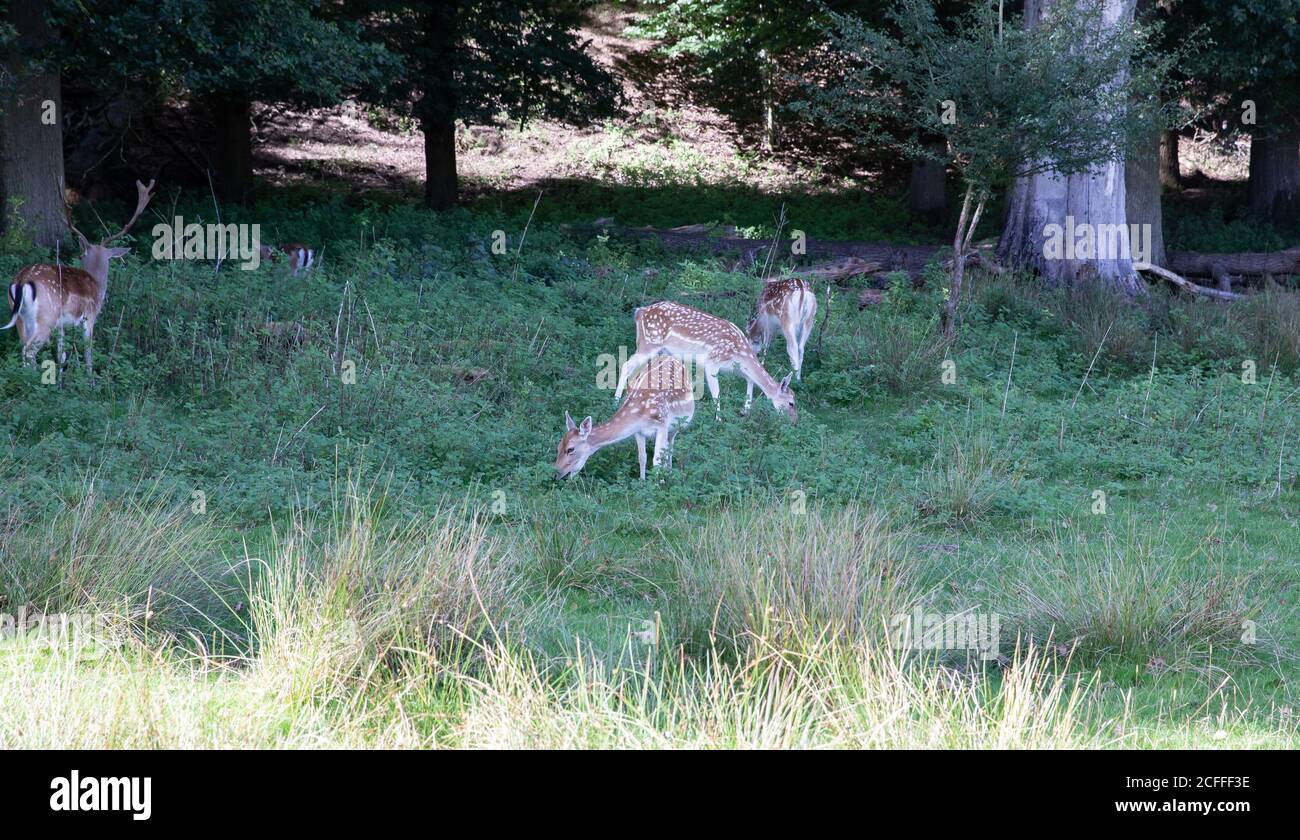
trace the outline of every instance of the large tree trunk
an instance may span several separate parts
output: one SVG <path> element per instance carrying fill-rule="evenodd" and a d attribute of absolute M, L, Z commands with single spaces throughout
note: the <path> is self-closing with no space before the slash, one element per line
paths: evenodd
<path fill-rule="evenodd" d="M 253 178 L 251 144 L 251 103 L 225 97 L 211 97 L 209 102 L 215 125 L 215 131 L 212 160 L 214 170 L 212 174 L 213 185 L 218 198 L 222 203 L 242 204 L 248 199 L 253 189 Z"/>
<path fill-rule="evenodd" d="M 51 247 L 60 241 L 69 244 L 63 204 L 62 107 L 58 70 L 30 73 L 24 63 L 24 56 L 16 52 L 5 61 L 4 75 L 14 75 L 17 80 L 9 95 L 0 99 L 0 233 L 9 223 L 11 199 L 22 199 L 18 212 L 24 224 L 32 229 L 36 243 Z M 50 40 L 51 34 L 43 16 L 45 4 L 39 0 L 10 0 L 9 21 L 18 32 L 18 42 L 36 52 Z"/>
<path fill-rule="evenodd" d="M 1300 126 L 1292 126 L 1270 136 L 1262 136 L 1262 131 L 1252 136 L 1250 157 L 1248 194 L 1251 213 L 1260 218 L 1276 222 L 1300 217 Z"/>
<path fill-rule="evenodd" d="M 450 119 L 427 119 L 421 122 L 425 140 L 426 179 L 425 190 L 425 205 L 433 210 L 440 211 L 456 206 L 458 198 L 458 183 L 456 167 L 455 122 Z"/>
<path fill-rule="evenodd" d="M 1180 138 L 1177 131 L 1170 129 L 1161 131 L 1159 147 L 1159 175 L 1161 187 L 1172 189 L 1180 187 L 1182 182 L 1179 161 L 1179 150 Z"/>
<path fill-rule="evenodd" d="M 1115 290 L 1130 295 L 1140 294 L 1146 289 L 1134 269 L 1128 250 L 1110 247 L 1103 253 L 1096 247 L 1104 241 L 1111 246 L 1120 235 L 1127 245 L 1127 193 L 1124 161 L 1114 161 L 1087 173 L 1066 176 L 1050 171 L 1018 179 L 1010 191 L 998 253 L 1003 261 L 1037 269 L 1050 285 L 1071 284 L 1094 278 Z M 1104 0 L 1105 19 L 1111 26 L 1132 26 L 1134 0 Z M 1025 20 L 1030 26 L 1054 0 L 1027 1 Z M 1081 41 L 1086 41 L 1088 33 L 1081 33 Z"/>
<path fill-rule="evenodd" d="M 943 220 L 945 208 L 945 166 L 939 161 L 923 158 L 912 162 L 908 188 L 907 205 L 911 212 L 924 220 L 927 224 L 936 225 Z M 942 145 L 937 151 L 943 152 Z"/>
<path fill-rule="evenodd" d="M 1129 226 L 1139 225 L 1139 239 L 1129 244 L 1135 261 L 1141 258 L 1150 263 L 1160 266 L 1167 266 L 1167 260 L 1163 237 L 1161 191 L 1160 155 L 1161 141 L 1159 136 L 1153 133 L 1140 152 L 1133 153 L 1125 163 L 1126 214 Z M 1147 254 L 1139 254 L 1137 250 L 1148 250 Z"/>

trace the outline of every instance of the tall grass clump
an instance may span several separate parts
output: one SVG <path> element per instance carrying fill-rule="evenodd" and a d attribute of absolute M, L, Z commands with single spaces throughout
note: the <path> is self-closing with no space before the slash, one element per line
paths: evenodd
<path fill-rule="evenodd" d="M 873 377 L 890 393 L 898 395 L 913 395 L 929 388 L 937 377 L 937 372 L 946 352 L 944 344 L 935 334 L 934 328 L 928 323 L 907 316 L 887 314 L 875 319 L 870 328 L 870 340 L 866 353 L 869 369 Z"/>
<path fill-rule="evenodd" d="M 728 647 L 743 647 L 758 640 L 782 648 L 799 649 L 820 638 L 864 640 L 881 638 L 892 617 L 907 612 L 916 596 L 901 539 L 883 515 L 856 504 L 830 510 L 811 504 L 802 512 L 784 505 L 753 502 L 720 513 L 691 532 L 689 541 L 673 549 L 684 614 L 677 616 L 688 641 L 711 646 L 716 639 Z"/>
<path fill-rule="evenodd" d="M 1097 657 L 1110 654 L 1141 656 L 1178 650 L 1240 647 L 1244 621 L 1256 617 L 1248 593 L 1251 576 L 1230 570 L 1206 549 L 1208 544 L 1181 544 L 1171 538 L 1164 526 L 1149 526 L 1134 522 L 1120 530 L 1107 530 L 1092 537 L 1075 529 L 1065 534 L 1055 532 L 1045 546 L 1027 548 L 1013 583 L 1016 603 L 1007 611 L 1019 631 L 1033 640 L 1075 646 L 1080 655 Z"/>
<path fill-rule="evenodd" d="M 111 615 L 163 631 L 179 631 L 208 622 L 201 617 L 202 605 L 211 601 L 213 583 L 217 577 L 220 534 L 209 516 L 194 514 L 189 503 L 167 498 L 155 487 L 140 488 L 137 494 L 109 498 L 100 494 L 91 480 L 79 496 L 32 518 L 11 507 L 0 527 L 0 612 L 15 612 L 21 607 L 40 613 L 84 613 Z"/>
<path fill-rule="evenodd" d="M 1007 492 L 1013 489 L 1020 480 L 1012 462 L 988 436 L 977 435 L 967 440 L 955 436 L 936 453 L 931 462 L 920 472 L 915 493 L 917 510 L 924 516 L 934 516 L 956 525 L 971 525 L 985 517 Z"/>
<path fill-rule="evenodd" d="M 526 625 L 524 587 L 515 553 L 489 535 L 484 517 L 467 507 L 450 505 L 417 515 L 385 514 L 381 494 L 351 482 L 337 491 L 332 511 L 321 517 L 298 513 L 287 530 L 276 534 L 270 560 L 249 560 L 249 628 L 255 641 L 254 668 L 278 688 L 304 698 L 332 694 L 359 679 L 381 678 L 409 656 L 457 662 L 474 639 L 506 635 Z"/>

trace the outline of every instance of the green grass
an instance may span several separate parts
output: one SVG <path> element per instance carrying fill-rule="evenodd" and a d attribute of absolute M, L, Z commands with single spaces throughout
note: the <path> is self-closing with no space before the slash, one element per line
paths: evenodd
<path fill-rule="evenodd" d="M 243 212 L 326 247 L 322 266 L 306 278 L 131 259 L 115 268 L 96 336 L 97 382 L 74 364 L 61 387 L 20 366 L 13 338 L 0 339 L 0 429 L 8 446 L 0 472 L 0 613 L 24 607 L 106 615 L 105 635 L 89 647 L 0 640 L 0 746 L 1297 746 L 1300 461 L 1293 292 L 1229 307 L 1174 298 L 1159 290 L 1141 307 L 1038 289 L 1031 279 L 972 277 L 957 345 L 933 344 L 940 290 L 893 287 L 883 304 L 859 312 L 850 295 L 837 295 L 821 353 L 806 360 L 795 427 L 762 401 L 743 419 L 741 380 L 723 378 L 721 424 L 706 399 L 676 445 L 674 472 L 639 483 L 631 443 L 597 453 L 578 477 L 561 485 L 551 469 L 564 415 L 608 417 L 611 393 L 596 387 L 602 356 L 632 344 L 631 310 L 673 296 L 743 324 L 759 282 L 700 255 L 667 254 L 651 243 L 567 239 L 558 224 L 598 215 L 592 194 L 545 198 L 518 259 L 514 253 L 532 204 L 431 215 L 408 208 L 280 201 Z M 882 622 L 914 608 L 1002 615 L 1002 660 L 904 654 L 884 645 Z M 625 193 L 612 214 L 631 223 L 681 224 L 669 189 Z M 847 217 L 792 196 L 789 223 L 821 236 L 853 233 Z M 717 220 L 761 226 L 767 197 L 714 195 Z M 907 223 L 887 214 L 873 218 L 880 236 L 913 237 Z M 0 271 L 13 272 L 30 254 L 0 253 Z M 507 256 L 490 251 L 495 229 L 511 237 Z M 766 359 L 775 377 L 787 372 L 783 351 Z M 1255 384 L 1242 383 L 1243 360 L 1257 363 Z M 945 357 L 955 363 L 955 384 L 940 380 Z"/>

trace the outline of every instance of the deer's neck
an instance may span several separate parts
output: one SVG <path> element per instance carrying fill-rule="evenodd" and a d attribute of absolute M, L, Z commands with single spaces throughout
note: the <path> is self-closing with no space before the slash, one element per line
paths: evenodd
<path fill-rule="evenodd" d="M 770 399 L 775 401 L 780 389 L 780 385 L 765 369 L 756 358 L 752 356 L 742 361 L 742 369 L 746 374 L 747 378 L 751 381 Z"/>
<path fill-rule="evenodd" d="M 94 279 L 98 290 L 97 303 L 101 304 L 105 298 L 109 271 L 109 261 L 108 256 L 94 253 L 87 253 L 82 260 L 82 269 Z"/>
<path fill-rule="evenodd" d="M 610 419 L 603 423 L 593 427 L 588 437 L 589 444 L 598 449 L 621 441 L 633 435 L 636 430 L 633 424 L 628 421 L 621 407 Z"/>

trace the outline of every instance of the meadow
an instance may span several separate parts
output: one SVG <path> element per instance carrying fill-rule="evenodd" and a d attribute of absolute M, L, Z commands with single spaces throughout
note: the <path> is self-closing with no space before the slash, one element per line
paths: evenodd
<path fill-rule="evenodd" d="M 11 633 L 0 641 L 0 747 L 594 746 L 599 747 L 1292 747 L 1300 745 L 1297 588 L 1300 583 L 1300 421 L 1300 295 L 1283 287 L 1228 306 L 1155 289 L 1140 305 L 976 271 L 966 287 L 958 343 L 946 349 L 936 339 L 944 276 L 936 266 L 922 288 L 893 276 L 880 304 L 859 309 L 854 289 L 836 289 L 796 387 L 801 422 L 792 426 L 763 399 L 742 418 L 743 380 L 723 378 L 721 423 L 706 396 L 675 447 L 675 468 L 640 483 L 631 442 L 599 452 L 576 479 L 556 481 L 553 465 L 565 413 L 604 421 L 615 405 L 596 381 L 602 355 L 633 349 L 632 309 L 659 299 L 677 299 L 744 325 L 762 278 L 715 258 L 563 227 L 609 214 L 628 224 L 727 223 L 755 237 L 771 236 L 783 202 L 791 225 L 818 237 L 927 241 L 895 199 L 872 193 L 809 195 L 667 187 L 567 189 L 495 196 L 447 214 L 324 193 L 285 191 L 224 221 L 275 221 L 272 233 L 324 244 L 320 265 L 308 275 L 149 259 L 145 238 L 113 273 L 96 336 L 96 379 L 74 362 L 59 385 L 22 366 L 14 339 L 0 339 L 0 610 L 94 615 L 96 633 L 54 639 Z M 889 644 L 891 621 L 913 612 L 999 616 L 998 656 L 986 659 L 966 650 L 905 650 Z M 1176 212 L 1168 223 L 1173 247 L 1273 247 L 1273 237 Z M 36 259 L 18 234 L 2 244 L 0 274 Z M 205 220 L 210 203 L 184 196 L 162 211 Z M 779 339 L 766 364 L 778 379 L 789 369 Z M 494 230 L 507 233 L 507 253 L 493 253 Z"/>

